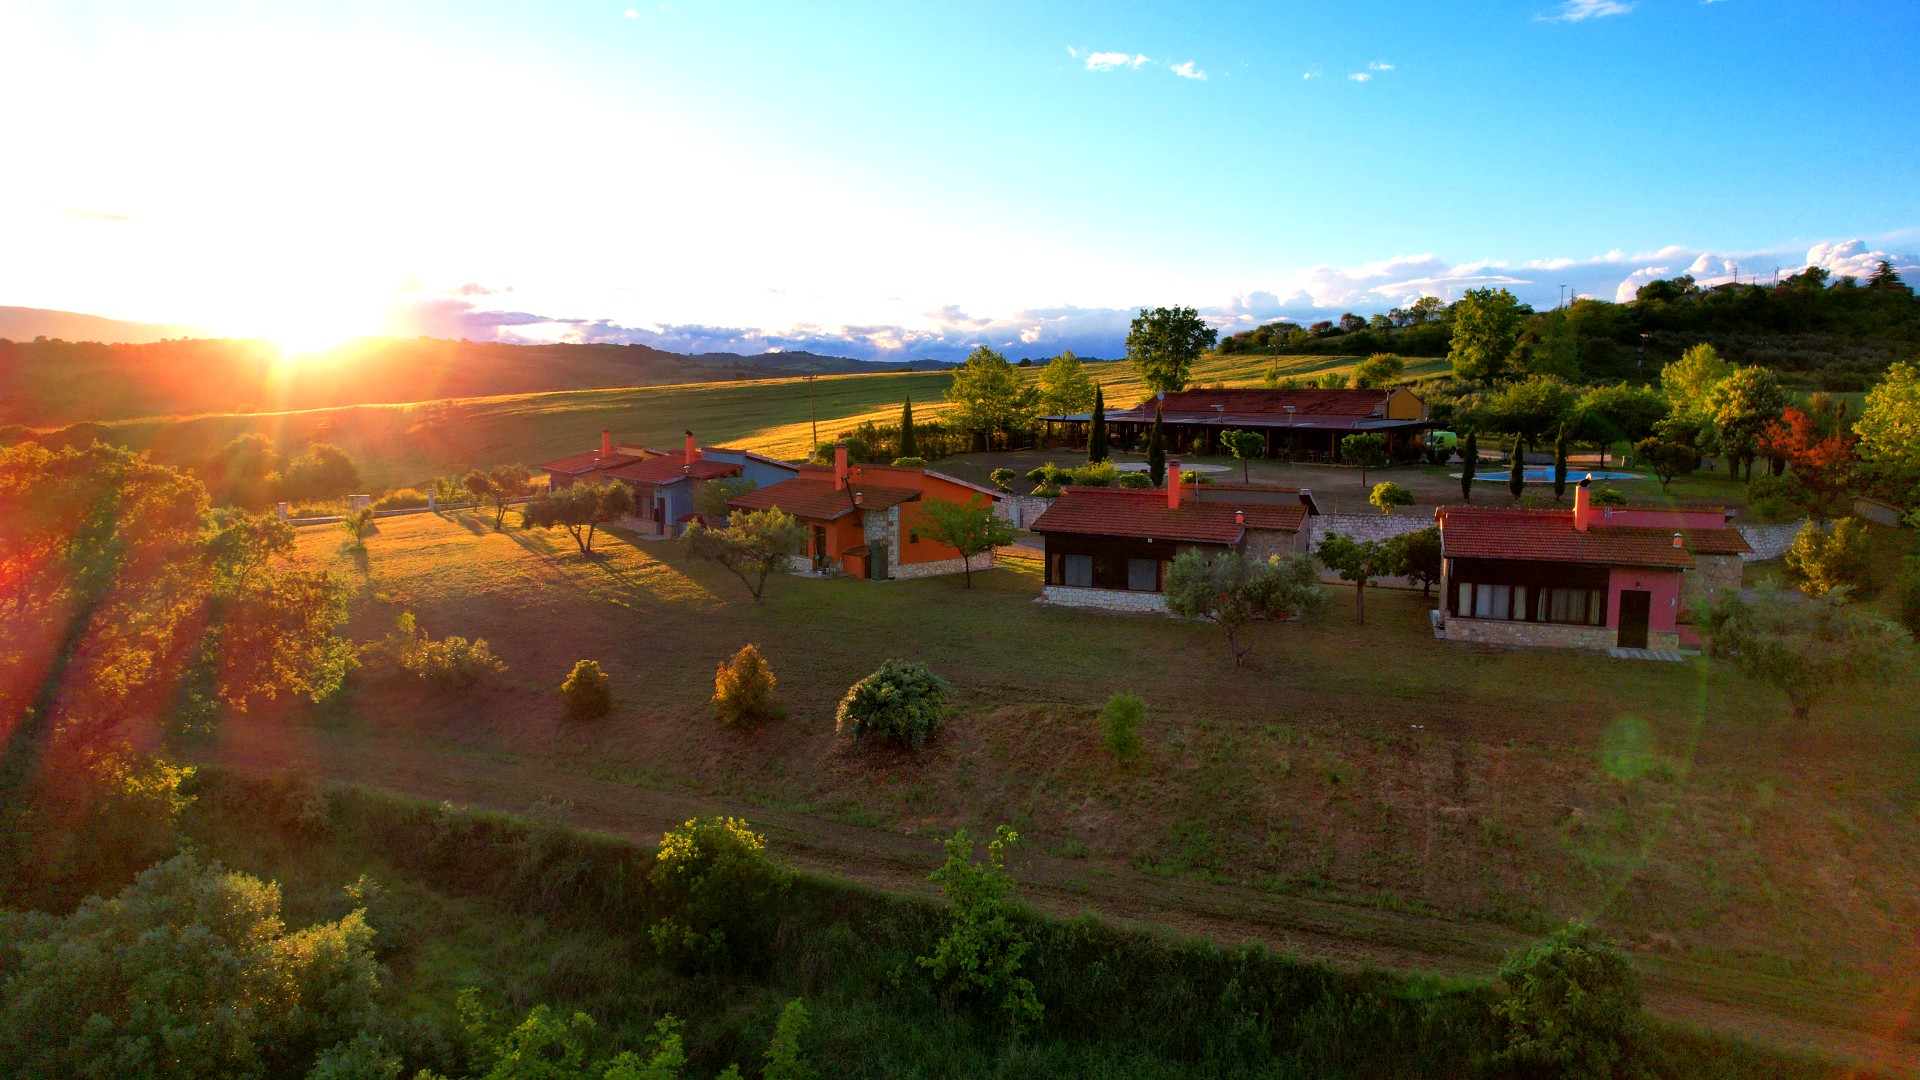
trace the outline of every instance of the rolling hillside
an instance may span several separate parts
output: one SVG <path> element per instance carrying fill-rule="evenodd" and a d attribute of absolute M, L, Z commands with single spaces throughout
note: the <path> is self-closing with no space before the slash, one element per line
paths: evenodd
<path fill-rule="evenodd" d="M 56 441 L 101 441 L 148 450 L 165 463 L 195 466 L 241 433 L 265 432 L 285 449 L 323 441 L 342 446 L 359 461 L 369 489 L 405 486 L 439 475 L 504 462 L 535 464 L 597 445 L 599 431 L 608 427 L 624 442 L 673 447 L 689 428 L 707 445 L 734 445 L 789 459 L 806 455 L 812 443 L 809 385 L 804 379 L 789 378 L 474 397 L 404 404 L 368 405 L 296 411 L 161 417 L 75 425 L 52 437 Z M 952 376 L 944 371 L 818 377 L 810 386 L 822 441 L 861 421 L 895 422 L 904 397 L 912 396 L 917 419 L 937 417 Z M 1199 384 L 1258 385 L 1274 357 L 1206 357 L 1195 368 Z M 1115 406 L 1136 403 L 1147 393 L 1130 364 L 1117 361 L 1087 365 Z M 1312 375 L 1352 367 L 1355 357 L 1280 358 L 1284 374 Z M 1444 362 L 1414 359 L 1409 374 L 1425 374 Z"/>

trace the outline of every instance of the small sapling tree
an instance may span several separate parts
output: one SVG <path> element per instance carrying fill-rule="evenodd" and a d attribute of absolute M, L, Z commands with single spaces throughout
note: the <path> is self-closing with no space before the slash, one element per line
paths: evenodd
<path fill-rule="evenodd" d="M 726 568 L 744 583 L 757 603 L 763 599 L 765 581 L 806 543 L 805 527 L 794 517 L 776 508 L 759 510 L 734 512 L 724 528 L 710 529 L 697 522 L 690 523 L 680 538 L 689 554 L 713 561 Z"/>
<path fill-rule="evenodd" d="M 1370 494 L 1369 503 L 1379 509 L 1386 515 L 1391 515 L 1395 506 L 1409 506 L 1414 504 L 1414 498 L 1408 490 L 1395 482 L 1385 481 L 1374 486 Z"/>
<path fill-rule="evenodd" d="M 1366 488 L 1368 470 L 1383 467 L 1388 461 L 1386 436 L 1376 433 L 1347 435 L 1340 440 L 1340 451 L 1342 463 L 1361 468 L 1362 489 Z"/>
<path fill-rule="evenodd" d="M 878 670 L 854 684 L 840 702 L 835 717 L 836 731 L 855 739 L 876 738 L 916 751 L 945 718 L 952 687 L 922 662 L 887 659 Z"/>
<path fill-rule="evenodd" d="M 371 531 L 373 523 L 373 511 L 369 509 L 351 510 L 341 516 L 340 525 L 350 538 L 349 545 L 356 548 L 363 548 L 366 535 Z"/>
<path fill-rule="evenodd" d="M 1264 561 L 1246 559 L 1236 552 L 1208 554 L 1194 548 L 1180 553 L 1168 566 L 1165 581 L 1165 596 L 1170 612 L 1177 616 L 1214 622 L 1226 631 L 1230 657 L 1236 666 L 1242 665 L 1252 649 L 1241 645 L 1239 632 L 1255 619 L 1274 619 L 1299 617 L 1318 609 L 1324 603 L 1324 594 L 1318 583 L 1318 574 L 1310 558 L 1301 554 L 1285 558 L 1275 555 Z"/>
<path fill-rule="evenodd" d="M 1250 461 L 1263 456 L 1266 448 L 1266 440 L 1264 435 L 1257 431 L 1231 430 L 1221 434 L 1220 439 L 1234 458 L 1243 464 L 1243 483 L 1250 483 Z"/>
<path fill-rule="evenodd" d="M 1014 884 L 1004 865 L 1005 855 L 1019 840 L 1018 834 L 1003 823 L 988 846 L 985 864 L 974 862 L 975 841 L 962 829 L 944 842 L 947 860 L 929 879 L 940 886 L 947 900 L 948 928 L 930 956 L 916 957 L 916 963 L 942 984 L 963 995 L 987 1000 L 1004 1015 L 1015 1033 L 1039 1022 L 1044 1011 L 1031 981 L 1021 973 L 1021 961 L 1031 945 L 1015 920 L 1016 912 L 1010 896 Z"/>
<path fill-rule="evenodd" d="M 1690 444 L 1650 437 L 1635 444 L 1634 448 L 1642 463 L 1654 472 L 1660 481 L 1664 493 L 1673 479 L 1691 473 L 1698 468 L 1701 458 L 1699 451 Z"/>
<path fill-rule="evenodd" d="M 1138 754 L 1143 744 L 1137 728 L 1145 716 L 1146 706 L 1139 696 L 1130 692 L 1120 692 L 1111 696 L 1100 712 L 1104 744 L 1117 760 L 1124 762 L 1130 760 Z"/>
<path fill-rule="evenodd" d="M 1317 553 L 1322 563 L 1339 573 L 1341 579 L 1355 583 L 1356 621 L 1364 626 L 1364 594 L 1372 579 L 1392 572 L 1394 554 L 1388 542 L 1377 540 L 1356 540 L 1338 533 L 1332 533 L 1318 546 Z"/>
<path fill-rule="evenodd" d="M 612 709 L 610 682 L 597 661 L 580 659 L 560 688 L 568 714 L 575 719 L 592 719 L 606 716 Z"/>
<path fill-rule="evenodd" d="M 971 586 L 971 558 L 1013 542 L 1016 533 L 1010 523 L 995 514 L 991 500 L 977 497 L 968 504 L 942 499 L 927 499 L 921 504 L 917 531 L 922 537 L 953 548 L 962 555 L 966 588 Z"/>
<path fill-rule="evenodd" d="M 519 464 L 501 464 L 483 473 L 479 469 L 471 470 L 463 479 L 464 485 L 477 504 L 491 504 L 495 511 L 494 530 L 499 531 L 502 527 L 507 506 L 511 501 L 528 495 L 532 489 L 532 476 L 526 466 Z"/>
<path fill-rule="evenodd" d="M 755 645 L 749 643 L 717 668 L 712 703 L 724 723 L 737 724 L 782 717 L 785 711 L 774 699 L 775 676 Z"/>

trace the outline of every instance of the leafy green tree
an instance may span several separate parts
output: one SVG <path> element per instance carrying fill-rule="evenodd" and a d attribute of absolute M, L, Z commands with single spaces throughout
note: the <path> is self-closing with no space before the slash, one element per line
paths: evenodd
<path fill-rule="evenodd" d="M 1185 389 L 1190 381 L 1192 364 L 1217 341 L 1217 332 L 1202 321 L 1193 307 L 1157 307 L 1152 309 L 1142 309 L 1132 321 L 1126 341 L 1127 357 L 1135 366 L 1150 391 L 1157 393 L 1179 392 Z"/>
<path fill-rule="evenodd" d="M 1442 551 L 1439 527 L 1431 527 L 1395 535 L 1387 541 L 1387 573 L 1404 577 L 1422 588 L 1423 598 L 1430 598 L 1430 587 L 1440 581 L 1442 569 Z"/>
<path fill-rule="evenodd" d="M 1351 375 L 1350 386 L 1356 389 L 1385 387 L 1398 380 L 1405 370 L 1405 362 L 1400 357 L 1387 353 L 1375 353 L 1357 365 Z"/>
<path fill-rule="evenodd" d="M 1387 442 L 1384 434 L 1374 433 L 1344 435 L 1340 442 L 1340 458 L 1345 465 L 1357 465 L 1361 469 L 1362 489 L 1367 488 L 1367 474 L 1369 470 L 1383 467 L 1387 462 Z"/>
<path fill-rule="evenodd" d="M 1710 642 L 1710 655 L 1736 667 L 1749 678 L 1774 685 L 1787 696 L 1795 720 L 1809 722 L 1814 708 L 1837 689 L 1858 683 L 1879 684 L 1908 676 L 1914 661 L 1912 640 L 1898 625 L 1845 603 L 1844 589 L 1813 600 L 1792 600 L 1765 586 L 1749 598 L 1730 590 L 1696 613 L 1696 621 Z"/>
<path fill-rule="evenodd" d="M 1503 376 L 1520 332 L 1522 320 L 1517 299 L 1505 288 L 1486 287 L 1467 291 L 1453 306 L 1453 332 L 1448 356 L 1456 378 L 1474 381 L 1489 381 Z"/>
<path fill-rule="evenodd" d="M 222 584 L 230 588 L 241 588 L 269 566 L 274 558 L 291 555 L 295 535 L 292 527 L 274 515 L 249 513 L 236 507 L 213 508 L 207 515 L 202 528 L 200 542 Z"/>
<path fill-rule="evenodd" d="M 1414 504 L 1414 497 L 1406 488 L 1391 481 L 1385 481 L 1374 486 L 1369 497 L 1369 503 L 1379 509 L 1386 515 L 1391 515 L 1395 506 L 1409 506 Z"/>
<path fill-rule="evenodd" d="M 1041 409 L 1052 414 L 1077 413 L 1091 408 L 1095 400 L 1097 388 L 1081 362 L 1071 350 L 1064 350 L 1044 367 L 1038 377 L 1040 404 Z"/>
<path fill-rule="evenodd" d="M 1810 520 L 1799 530 L 1784 557 L 1788 580 L 1809 596 L 1820 597 L 1844 588 L 1850 598 L 1866 598 L 1878 593 L 1879 582 L 1876 571 L 1883 558 L 1876 552 L 1868 524 L 1858 519 L 1849 517 L 1837 520 L 1829 530 Z"/>
<path fill-rule="evenodd" d="M 572 485 L 548 492 L 522 506 L 522 527 L 548 529 L 557 525 L 565 528 L 575 541 L 582 555 L 590 554 L 598 523 L 632 514 L 634 510 L 633 492 L 623 482 Z"/>
<path fill-rule="evenodd" d="M 1862 460 L 1880 475 L 1892 481 L 1890 493 L 1904 501 L 1915 501 L 1920 495 L 1915 491 L 1914 478 L 1920 477 L 1920 362 L 1896 361 L 1889 368 L 1883 380 L 1868 393 L 1863 411 L 1853 428 L 1859 439 L 1858 452 Z"/>
<path fill-rule="evenodd" d="M 576 720 L 595 719 L 606 715 L 612 711 L 612 698 L 609 679 L 597 661 L 584 659 L 577 662 L 560 688 L 562 699 L 569 715 Z"/>
<path fill-rule="evenodd" d="M 764 956 L 788 894 L 792 873 L 766 856 L 764 838 L 752 831 L 744 820 L 728 817 L 695 818 L 664 836 L 649 877 L 665 915 L 649 929 L 649 936 L 660 953 L 689 967 L 715 967 Z"/>
<path fill-rule="evenodd" d="M 1243 465 L 1243 482 L 1250 483 L 1250 461 L 1264 456 L 1266 448 L 1266 440 L 1264 435 L 1256 431 L 1230 430 L 1220 434 L 1220 440 L 1234 458 L 1241 461 Z"/>
<path fill-rule="evenodd" d="M 790 556 L 801 549 L 806 540 L 806 528 L 798 519 L 775 507 L 751 511 L 734 511 L 723 528 L 708 528 L 698 522 L 691 522 L 681 535 L 681 543 L 691 556 L 716 562 L 740 579 L 757 603 L 762 600 L 766 580 L 776 571 L 787 565 Z"/>
<path fill-rule="evenodd" d="M 1090 464 L 1108 460 L 1109 456 L 1108 443 L 1108 434 L 1105 414 L 1103 389 L 1097 384 L 1094 391 L 1094 399 L 1088 433 L 1088 460 Z"/>
<path fill-rule="evenodd" d="M 1488 398 L 1479 415 L 1482 421 L 1497 430 L 1523 436 L 1531 445 L 1543 442 L 1571 417 L 1579 400 L 1578 392 L 1562 380 L 1545 376 L 1533 376 L 1510 384 Z"/>
<path fill-rule="evenodd" d="M 903 403 L 899 434 L 898 457 L 916 457 L 919 453 L 916 436 L 910 394 L 903 397 Z"/>
<path fill-rule="evenodd" d="M 775 719 L 784 715 L 785 711 L 774 698 L 776 681 L 773 671 L 755 645 L 749 643 L 717 667 L 712 705 L 723 722 L 731 725 Z"/>
<path fill-rule="evenodd" d="M 989 475 L 990 480 L 998 490 L 1009 493 L 1017 475 L 1013 470 L 1004 467 L 994 469 Z"/>
<path fill-rule="evenodd" d="M 532 492 L 532 478 L 530 470 L 522 464 L 500 464 L 483 473 L 477 469 L 469 471 L 463 479 L 464 485 L 477 504 L 492 503 L 496 512 L 493 528 L 498 532 L 502 527 L 507 505 L 513 500 L 526 496 Z"/>
<path fill-rule="evenodd" d="M 1548 376 L 1571 380 L 1577 379 L 1580 373 L 1579 334 L 1563 312 L 1548 312 L 1534 317 L 1534 325 L 1522 333 L 1511 356 L 1513 367 L 1522 374 L 1532 376 Z"/>
<path fill-rule="evenodd" d="M 1167 458 L 1163 427 L 1162 409 L 1156 404 L 1154 421 L 1150 430 L 1146 454 L 1149 477 L 1155 487 L 1164 486 L 1166 481 Z"/>
<path fill-rule="evenodd" d="M 1522 435 L 1515 434 L 1509 453 L 1508 487 L 1511 496 L 1517 502 L 1523 497 L 1525 480 L 1524 475 L 1526 466 L 1525 459 L 1525 445 Z"/>
<path fill-rule="evenodd" d="M 1674 478 L 1692 473 L 1700 464 L 1701 456 L 1695 448 L 1684 443 L 1672 442 L 1653 437 L 1641 441 L 1634 446 L 1640 461 L 1653 471 L 1660 481 L 1664 493 Z"/>
<path fill-rule="evenodd" d="M 1003 355 L 984 345 L 976 348 L 956 371 L 945 398 L 952 407 L 946 414 L 945 421 L 961 430 L 972 432 L 990 445 L 994 435 L 1008 435 L 1030 428 L 1039 406 L 1039 392 Z"/>
<path fill-rule="evenodd" d="M 836 731 L 858 740 L 872 736 L 912 750 L 917 750 L 943 721 L 951 695 L 951 686 L 922 662 L 887 659 L 880 668 L 853 685 L 838 706 L 835 719 Z"/>
<path fill-rule="evenodd" d="M 266 508 L 273 500 L 275 485 L 281 462 L 275 442 L 269 435 L 259 432 L 250 432 L 235 437 L 209 461 L 203 471 L 207 487 L 217 496 L 224 496 L 238 506 L 256 510 Z"/>
<path fill-rule="evenodd" d="M 1169 611 L 1176 616 L 1213 622 L 1226 632 L 1230 658 L 1235 666 L 1243 665 L 1252 648 L 1240 644 L 1239 632 L 1256 619 L 1298 618 L 1317 611 L 1325 601 L 1312 560 L 1303 554 L 1285 558 L 1275 555 L 1264 561 L 1247 559 L 1235 551 L 1209 552 L 1190 547 L 1172 559 L 1165 574 L 1164 593 Z"/>
<path fill-rule="evenodd" d="M 995 514 L 991 500 L 976 496 L 972 502 L 964 504 L 950 500 L 929 498 L 920 503 L 919 523 L 915 527 L 921 536 L 956 549 L 962 556 L 966 587 L 970 588 L 970 558 L 1014 542 L 1016 534 L 1010 523 Z"/>
<path fill-rule="evenodd" d="M 1316 553 L 1322 563 L 1339 574 L 1342 579 L 1355 584 L 1356 621 L 1364 626 L 1364 594 L 1373 578 L 1390 574 L 1394 569 L 1393 550 L 1388 542 L 1380 540 L 1357 540 L 1338 533 L 1330 533 L 1318 546 Z"/>
<path fill-rule="evenodd" d="M 1118 692 L 1111 696 L 1102 708 L 1100 714 L 1104 746 L 1120 761 L 1128 761 L 1137 755 L 1143 743 L 1137 729 L 1145 717 L 1146 704 L 1138 695 L 1128 692 Z"/>
<path fill-rule="evenodd" d="M 1626 954 L 1603 939 L 1590 925 L 1575 921 L 1556 931 L 1552 936 L 1510 956 L 1499 974 L 1507 995 L 1495 1005 L 1495 1014 L 1504 1022 L 1505 1038 L 1498 1059 L 1513 1064 L 1551 1070 L 1550 1075 L 1577 1080 L 1614 1080 L 1625 1077 L 1651 1076 L 1640 1056 L 1646 1039 L 1637 977 Z"/>
<path fill-rule="evenodd" d="M 1021 973 L 1021 963 L 1031 944 L 1016 922 L 1017 912 L 1010 898 L 1014 883 L 1005 866 L 1005 853 L 1018 843 L 1018 834 L 1003 823 L 988 846 L 985 864 L 974 862 L 975 843 L 964 829 L 945 840 L 946 862 L 928 879 L 939 885 L 947 900 L 948 928 L 929 956 L 916 957 L 916 963 L 937 981 L 965 995 L 988 999 L 1005 1017 L 1015 1033 L 1040 1022 L 1044 1011 L 1031 980 Z"/>
<path fill-rule="evenodd" d="M 1708 403 L 1717 386 L 1734 372 L 1733 365 L 1724 360 L 1710 344 L 1702 343 L 1687 349 L 1680 359 L 1663 366 L 1660 377 L 1661 387 L 1674 415 L 1706 417 L 1710 415 Z"/>
<path fill-rule="evenodd" d="M 1708 399 L 1707 405 L 1722 449 L 1744 465 L 1747 479 L 1751 481 L 1752 465 L 1758 454 L 1760 433 L 1769 423 L 1780 417 L 1787 403 L 1785 392 L 1775 374 L 1769 369 L 1755 366 L 1738 369 L 1716 385 Z"/>
<path fill-rule="evenodd" d="M 364 538 L 372 529 L 374 521 L 373 512 L 369 507 L 356 510 L 351 510 L 341 515 L 340 522 L 342 529 L 349 535 L 351 547 L 364 548 Z"/>
<path fill-rule="evenodd" d="M 373 933 L 361 912 L 292 932 L 283 922 L 279 887 L 185 854 L 150 867 L 112 898 L 89 898 L 67 917 L 12 921 L 5 996 L 0 999 L 0 1057 L 15 1076 L 196 1076 L 257 1077 L 299 1075 L 320 1051 L 352 1038 L 373 1018 L 380 977 L 372 952 Z"/>
<path fill-rule="evenodd" d="M 756 489 L 757 483 L 743 476 L 717 478 L 700 483 L 695 488 L 693 495 L 694 512 L 703 523 L 726 523 L 732 512 L 729 502 Z"/>
<path fill-rule="evenodd" d="M 1477 434 L 1469 429 L 1461 445 L 1462 469 L 1460 476 L 1463 501 L 1471 503 L 1472 489 L 1477 469 L 1478 459 Z"/>
<path fill-rule="evenodd" d="M 351 456 L 337 446 L 322 443 L 311 445 L 299 456 L 287 462 L 282 473 L 282 489 L 284 498 L 318 500 L 338 498 L 351 493 L 362 483 L 357 467 Z"/>
<path fill-rule="evenodd" d="M 1609 438 L 1637 442 L 1653 433 L 1657 425 L 1669 416 L 1669 405 L 1659 390 L 1644 386 L 1634 386 L 1623 383 L 1591 387 L 1582 394 L 1570 417 L 1577 426 L 1583 426 L 1583 416 L 1600 420 L 1598 431 L 1606 432 Z"/>

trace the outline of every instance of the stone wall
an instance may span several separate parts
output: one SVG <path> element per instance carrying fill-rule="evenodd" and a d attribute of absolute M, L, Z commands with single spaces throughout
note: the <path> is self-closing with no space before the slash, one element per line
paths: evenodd
<path fill-rule="evenodd" d="M 1248 529 L 1242 544 L 1242 554 L 1250 559 L 1263 561 L 1272 555 L 1288 556 L 1302 551 L 1300 534 L 1295 532 L 1269 529 Z"/>
<path fill-rule="evenodd" d="M 889 578 L 898 576 L 897 567 L 900 560 L 899 540 L 900 508 L 896 506 L 880 512 L 868 511 L 863 513 L 863 536 L 867 546 L 880 548 L 884 552 Z"/>
<path fill-rule="evenodd" d="M 1741 525 L 1735 526 L 1753 549 L 1751 553 L 1740 556 L 1744 561 L 1764 561 L 1783 557 L 1798 532 L 1806 522 Z"/>
<path fill-rule="evenodd" d="M 967 568 L 959 558 L 906 563 L 893 567 L 892 577 L 896 579 L 907 579 L 967 573 Z M 996 564 L 992 552 L 972 557 L 971 568 L 973 572 L 995 568 Z"/>
<path fill-rule="evenodd" d="M 1448 616 L 1444 621 L 1446 640 L 1505 646 L 1543 648 L 1564 648 L 1603 651 L 1616 647 L 1617 635 L 1615 628 L 1514 621 L 1468 619 Z M 1675 651 L 1680 647 L 1679 633 L 1671 631 L 1649 631 L 1648 649 Z"/>
<path fill-rule="evenodd" d="M 1415 514 L 1397 515 L 1373 514 L 1323 514 L 1309 518 L 1311 545 L 1315 548 L 1329 535 L 1335 533 L 1360 541 L 1378 540 L 1431 527 L 1434 523 L 1430 515 Z"/>
<path fill-rule="evenodd" d="M 1027 495 L 1004 495 L 995 501 L 994 510 L 995 515 L 1004 519 L 1018 529 L 1026 529 L 1053 503 L 1053 499 Z"/>
<path fill-rule="evenodd" d="M 1721 589 L 1738 589 L 1741 584 L 1743 556 L 1735 555 L 1712 555 L 1694 554 L 1694 567 L 1686 573 L 1686 591 L 1689 597 L 1711 598 Z"/>
<path fill-rule="evenodd" d="M 1121 612 L 1168 614 L 1164 594 L 1063 586 L 1047 585 L 1043 589 L 1039 602 L 1056 605 Z"/>

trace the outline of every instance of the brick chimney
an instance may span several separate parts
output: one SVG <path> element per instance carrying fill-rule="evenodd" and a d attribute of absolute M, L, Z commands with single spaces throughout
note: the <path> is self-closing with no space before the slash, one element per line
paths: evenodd
<path fill-rule="evenodd" d="M 599 454 L 602 457 L 609 457 L 613 455 L 613 442 L 610 429 L 603 429 Z"/>
<path fill-rule="evenodd" d="M 846 446 L 842 444 L 835 447 L 834 452 L 834 484 L 835 490 L 843 490 L 847 487 L 849 475 L 848 450 Z"/>
<path fill-rule="evenodd" d="M 683 464 L 690 465 L 702 459 L 693 433 L 689 430 L 685 432 L 685 447 Z"/>
<path fill-rule="evenodd" d="M 1591 475 L 1578 482 L 1575 491 L 1573 514 L 1573 519 L 1575 530 L 1586 531 L 1594 519 L 1594 511 L 1590 495 Z"/>
<path fill-rule="evenodd" d="M 1681 532 L 1674 532 L 1672 539 L 1672 547 L 1676 549 L 1683 549 L 1685 546 L 1684 537 Z"/>
<path fill-rule="evenodd" d="M 1167 463 L 1166 486 L 1168 508 L 1176 510 L 1180 508 L 1182 499 L 1181 466 L 1179 459 L 1170 459 Z"/>

